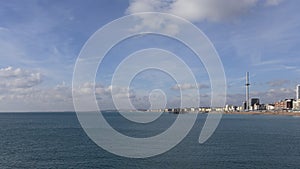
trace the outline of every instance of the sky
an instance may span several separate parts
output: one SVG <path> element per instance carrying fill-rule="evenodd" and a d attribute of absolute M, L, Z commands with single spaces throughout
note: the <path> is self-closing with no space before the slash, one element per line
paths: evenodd
<path fill-rule="evenodd" d="M 245 73 L 250 71 L 251 97 L 258 97 L 264 103 L 270 103 L 287 98 L 296 98 L 295 86 L 300 83 L 300 33 L 300 14 L 298 9 L 300 1 L 292 0 L 165 0 L 158 1 L 152 0 L 89 0 L 85 1 L 73 0 L 29 0 L 25 1 L 11 0 L 0 0 L 0 112 L 27 111 L 74 111 L 72 95 L 72 78 L 75 64 L 81 50 L 89 38 L 99 29 L 112 21 L 124 16 L 141 12 L 161 12 L 175 15 L 184 18 L 192 23 L 204 33 L 214 46 L 222 62 L 226 76 L 227 88 L 227 104 L 241 105 L 245 98 Z M 210 102 L 211 85 L 205 67 L 189 49 L 176 40 L 158 35 L 147 35 L 143 36 L 132 37 L 117 44 L 107 53 L 97 72 L 95 91 L 91 90 L 94 84 L 85 83 L 80 89 L 73 89 L 82 92 L 95 92 L 101 109 L 115 109 L 111 95 L 111 81 L 114 71 L 124 58 L 138 50 L 150 48 L 159 48 L 170 51 L 186 62 L 195 75 L 200 94 L 200 106 L 208 106 Z M 121 97 L 129 97 L 133 105 L 138 108 L 150 108 L 149 94 L 156 89 L 164 90 L 167 100 L 167 107 L 176 107 L 179 103 L 179 89 L 186 90 L 194 89 L 195 85 L 188 83 L 177 84 L 168 74 L 155 70 L 148 70 L 139 73 L 133 80 L 129 88 L 118 86 L 116 90 Z M 166 31 L 176 31 L 171 25 Z M 151 18 L 153 22 L 159 18 Z"/>

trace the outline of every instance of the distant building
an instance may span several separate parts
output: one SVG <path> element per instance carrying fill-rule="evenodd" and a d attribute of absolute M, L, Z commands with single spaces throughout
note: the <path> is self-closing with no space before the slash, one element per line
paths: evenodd
<path fill-rule="evenodd" d="M 298 111 L 300 111 L 300 98 L 299 100 L 295 100 L 293 103 L 293 110 Z"/>
<path fill-rule="evenodd" d="M 232 112 L 237 110 L 237 107 L 232 105 L 225 105 L 224 110 L 226 112 Z"/>
<path fill-rule="evenodd" d="M 242 110 L 247 110 L 247 101 L 244 101 L 242 106 Z"/>
<path fill-rule="evenodd" d="M 253 109 L 254 110 L 266 110 L 266 105 L 264 104 L 254 104 Z"/>
<path fill-rule="evenodd" d="M 271 111 L 273 111 L 275 109 L 275 105 L 273 104 L 267 104 L 266 106 L 266 110 Z"/>
<path fill-rule="evenodd" d="M 253 109 L 251 110 L 260 110 L 261 106 L 260 108 L 260 104 L 255 103 L 253 106 Z M 251 107 L 252 107 L 252 106 L 251 105 Z"/>
<path fill-rule="evenodd" d="M 296 88 L 296 100 L 300 100 L 300 84 L 298 84 Z"/>
<path fill-rule="evenodd" d="M 274 109 L 277 110 L 289 110 L 293 109 L 293 103 L 294 99 L 287 99 L 283 100 L 280 101 L 276 102 L 275 101 Z"/>
<path fill-rule="evenodd" d="M 276 102 L 275 101 L 274 108 L 276 110 L 281 110 L 285 109 L 286 105 L 285 107 L 285 101 L 281 101 L 283 100 Z"/>
<path fill-rule="evenodd" d="M 224 107 L 215 107 L 215 109 L 214 107 L 212 111 L 221 112 L 225 111 L 224 110 Z"/>
<path fill-rule="evenodd" d="M 243 106 L 239 106 L 238 108 L 237 106 L 237 111 L 244 111 L 244 107 Z"/>
<path fill-rule="evenodd" d="M 288 99 L 290 100 L 286 100 L 286 109 L 290 110 L 293 109 L 293 103 L 294 99 Z"/>
<path fill-rule="evenodd" d="M 293 110 L 299 111 L 300 109 L 300 85 L 299 83 L 296 87 L 296 98 L 293 103 Z"/>
<path fill-rule="evenodd" d="M 251 98 L 251 105 L 253 108 L 255 104 L 259 105 L 260 103 L 259 102 L 259 98 Z"/>

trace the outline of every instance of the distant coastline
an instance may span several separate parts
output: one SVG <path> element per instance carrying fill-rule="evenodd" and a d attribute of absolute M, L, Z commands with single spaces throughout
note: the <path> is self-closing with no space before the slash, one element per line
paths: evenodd
<path fill-rule="evenodd" d="M 220 111 L 202 112 L 173 112 L 169 111 L 171 112 L 163 112 L 165 113 L 182 114 L 195 113 L 204 114 L 211 113 L 230 114 L 249 115 L 273 115 L 290 116 L 296 116 L 300 117 L 300 112 L 290 111 L 292 112 L 284 111 L 223 111 L 225 112 Z M 47 114 L 52 113 L 77 113 L 74 111 L 51 111 L 53 112 L 48 111 L 44 112 L 40 111 L 35 111 L 37 112 L 0 112 L 0 114 L 5 113 L 10 113 L 14 114 L 15 113 L 19 114 L 20 113 L 24 114 L 29 113 L 43 113 Z M 118 110 L 110 110 L 106 111 L 102 111 L 107 113 L 112 112 L 118 112 Z M 128 110 L 125 112 L 150 112 L 148 111 L 132 111 Z M 159 112 L 157 111 L 149 111 L 152 112 Z M 90 112 L 92 111 L 88 111 L 86 112 Z"/>
<path fill-rule="evenodd" d="M 300 116 L 300 112 L 294 112 L 278 111 L 262 111 L 264 112 L 256 111 L 247 111 L 249 112 L 243 111 L 239 112 L 237 111 L 233 111 L 231 112 L 225 112 L 222 114 L 238 114 L 253 115 L 277 115 L 292 116 Z"/>
<path fill-rule="evenodd" d="M 199 114 L 206 113 L 204 114 L 209 113 L 214 113 L 227 114 L 231 114 L 248 115 L 273 115 L 290 116 L 299 116 L 300 118 L 300 112 L 290 111 L 291 112 L 287 111 L 211 111 L 207 112 L 183 112 L 186 113 L 201 113 Z M 170 113 L 178 114 L 178 112 L 167 112 Z M 183 114 L 181 111 L 180 114 Z"/>

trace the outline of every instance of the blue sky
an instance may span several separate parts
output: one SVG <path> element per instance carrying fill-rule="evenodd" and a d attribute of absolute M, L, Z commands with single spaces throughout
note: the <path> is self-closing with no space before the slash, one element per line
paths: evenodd
<path fill-rule="evenodd" d="M 228 92 L 227 103 L 238 105 L 244 100 L 244 78 L 246 70 L 250 72 L 251 86 L 251 97 L 260 97 L 263 103 L 270 103 L 282 99 L 295 97 L 295 87 L 300 81 L 300 52 L 299 48 L 300 40 L 300 14 L 298 10 L 300 2 L 291 0 L 229 0 L 225 2 L 216 0 L 165 0 L 161 1 L 147 0 L 119 0 L 57 1 L 35 0 L 19 1 L 9 0 L 11 1 L 0 1 L 0 111 L 50 111 L 73 110 L 71 89 L 73 69 L 77 58 L 82 47 L 92 34 L 107 23 L 126 15 L 138 12 L 162 12 L 169 13 L 183 17 L 190 21 L 205 33 L 214 45 L 223 63 L 227 80 Z M 209 103 L 210 86 L 207 74 L 201 62 L 195 60 L 192 52 L 173 39 L 155 35 L 150 35 L 132 38 L 115 46 L 106 56 L 98 71 L 96 92 L 99 96 L 99 105 L 107 109 L 112 108 L 112 102 L 109 96 L 111 78 L 115 68 L 126 56 L 138 50 L 151 47 L 161 48 L 171 51 L 181 57 L 193 71 L 199 84 L 202 98 L 201 106 Z M 148 95 L 151 89 L 160 88 L 164 90 L 168 96 L 168 106 L 176 106 L 178 102 L 177 98 L 178 92 L 172 79 L 162 72 L 146 71 L 137 76 L 132 83 L 130 92 L 133 96 L 133 104 L 140 108 L 149 106 Z M 187 90 L 193 87 L 185 84 Z M 155 79 L 163 79 L 156 82 Z M 127 92 L 124 88 L 121 92 Z"/>

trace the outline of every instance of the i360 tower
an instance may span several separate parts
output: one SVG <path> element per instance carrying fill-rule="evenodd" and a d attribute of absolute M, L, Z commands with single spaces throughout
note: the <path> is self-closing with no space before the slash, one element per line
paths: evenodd
<path fill-rule="evenodd" d="M 249 97 L 249 88 L 250 84 L 249 79 L 249 72 L 246 72 L 246 85 L 245 83 L 246 89 L 246 111 L 249 111 L 250 98 Z"/>

